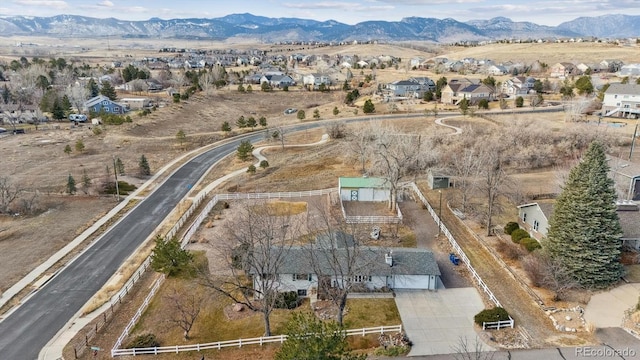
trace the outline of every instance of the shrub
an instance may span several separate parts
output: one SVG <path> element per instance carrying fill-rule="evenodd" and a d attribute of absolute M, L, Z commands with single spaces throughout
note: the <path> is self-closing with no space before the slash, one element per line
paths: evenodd
<path fill-rule="evenodd" d="M 500 307 L 493 307 L 495 308 L 487 309 L 483 310 L 474 316 L 474 322 L 479 325 L 482 326 L 483 323 L 499 321 L 505 321 L 509 320 L 509 316 L 507 312 L 504 308 Z"/>
<path fill-rule="evenodd" d="M 275 308 L 284 309 L 294 309 L 300 305 L 300 300 L 298 296 L 296 291 L 290 291 L 288 292 L 282 292 L 278 293 L 275 303 Z"/>
<path fill-rule="evenodd" d="M 528 237 L 530 237 L 529 236 L 528 232 L 523 229 L 515 229 L 511 234 L 511 238 L 514 243 L 519 243 L 521 239 Z"/>
<path fill-rule="evenodd" d="M 521 246 L 525 248 L 530 252 L 531 252 L 542 247 L 541 246 L 538 241 L 534 239 L 529 237 L 521 238 L 519 242 Z"/>
<path fill-rule="evenodd" d="M 248 173 L 252 174 L 256 172 L 256 168 L 254 164 L 250 165 L 247 169 L 247 173 Z"/>
<path fill-rule="evenodd" d="M 527 253 L 519 246 L 515 244 L 504 241 L 500 241 L 497 247 L 497 251 L 501 253 L 504 257 L 510 260 L 516 260 L 520 258 Z"/>
<path fill-rule="evenodd" d="M 127 344 L 126 348 L 138 348 L 159 347 L 160 343 L 154 334 L 149 333 L 139 335 L 134 338 Z"/>
<path fill-rule="evenodd" d="M 504 233 L 508 235 L 511 235 L 513 231 L 514 231 L 520 228 L 518 223 L 516 222 L 509 222 L 505 225 L 504 229 Z"/>

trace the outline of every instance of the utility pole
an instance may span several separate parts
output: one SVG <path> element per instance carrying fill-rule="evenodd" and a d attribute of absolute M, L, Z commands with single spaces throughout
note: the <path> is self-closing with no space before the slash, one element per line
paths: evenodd
<path fill-rule="evenodd" d="M 442 190 L 438 190 L 439 194 L 439 204 L 438 223 L 438 236 L 440 235 L 441 231 L 441 225 L 442 219 L 441 221 L 442 203 Z"/>
<path fill-rule="evenodd" d="M 113 164 L 115 180 L 115 186 L 117 198 L 118 203 L 120 201 L 119 188 L 117 174 L 116 162 L 115 155 L 112 155 L 113 159 Z"/>
<path fill-rule="evenodd" d="M 637 136 L 638 128 L 638 123 L 637 121 L 633 136 L 632 141 L 631 148 L 630 146 L 629 160 L 630 162 L 632 155 L 632 153 L 634 149 L 635 141 Z M 638 121 L 640 121 L 639 119 Z"/>

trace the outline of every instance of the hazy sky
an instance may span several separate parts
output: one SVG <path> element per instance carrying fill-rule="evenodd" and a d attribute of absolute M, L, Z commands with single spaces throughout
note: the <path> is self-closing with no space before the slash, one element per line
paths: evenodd
<path fill-rule="evenodd" d="M 516 21 L 529 21 L 544 25 L 554 25 L 583 16 L 596 16 L 608 14 L 640 15 L 640 0 L 234 0 L 93 0 L 1 0 L 0 5 L 0 15 L 51 16 L 61 14 L 83 15 L 101 18 L 110 17 L 126 20 L 146 20 L 152 17 L 158 17 L 163 19 L 182 18 L 213 18 L 235 13 L 251 13 L 255 15 L 271 17 L 297 17 L 323 21 L 331 19 L 348 24 L 369 20 L 379 20 L 398 21 L 404 17 L 414 16 L 440 18 L 453 18 L 460 21 L 475 19 L 487 19 L 497 16 L 504 16 Z"/>

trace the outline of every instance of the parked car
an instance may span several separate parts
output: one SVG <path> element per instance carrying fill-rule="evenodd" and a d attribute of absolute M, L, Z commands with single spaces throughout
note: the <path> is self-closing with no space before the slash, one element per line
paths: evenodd
<path fill-rule="evenodd" d="M 13 129 L 13 134 L 25 134 L 25 129 L 15 129 L 14 131 Z"/>
<path fill-rule="evenodd" d="M 284 111 L 285 116 L 286 115 L 296 113 L 298 110 L 295 108 L 289 108 Z"/>
<path fill-rule="evenodd" d="M 8 131 L 4 128 L 0 128 L 0 133 L 4 133 Z"/>
<path fill-rule="evenodd" d="M 69 120 L 73 122 L 86 122 L 87 120 L 87 116 L 83 114 L 70 114 L 69 116 Z"/>

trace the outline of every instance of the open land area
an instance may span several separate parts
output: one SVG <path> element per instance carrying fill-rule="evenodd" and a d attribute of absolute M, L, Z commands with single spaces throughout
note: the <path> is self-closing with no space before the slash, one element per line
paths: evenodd
<path fill-rule="evenodd" d="M 192 151 L 243 133 L 262 132 L 265 138 L 254 146 L 271 146 L 263 151 L 269 166 L 234 176 L 216 188 L 213 193 L 245 193 L 312 190 L 336 188 L 339 177 L 358 177 L 364 173 L 374 176 L 382 174 L 381 165 L 369 157 L 363 162 L 354 145 L 362 128 L 384 127 L 425 140 L 429 149 L 423 157 L 430 159 L 420 172 L 403 177 L 401 181 L 416 181 L 434 208 L 444 195 L 447 208 L 464 209 L 465 224 L 452 212 L 440 210 L 444 220 L 485 281 L 530 337 L 518 333 L 510 340 L 502 341 L 496 332 L 492 346 L 571 346 L 597 343 L 589 329 L 570 335 L 555 330 L 542 308 L 569 308 L 586 303 L 591 293 L 582 290 L 560 300 L 550 291 L 532 285 L 517 258 L 505 257 L 500 238 L 486 235 L 485 195 L 478 190 L 466 203 L 461 190 L 452 188 L 440 193 L 427 187 L 427 168 L 439 172 L 452 171 L 442 164 L 451 163 L 480 140 L 486 145 L 504 143 L 509 150 L 508 178 L 493 223 L 499 227 L 518 218 L 516 206 L 531 200 L 534 195 L 559 193 L 568 169 L 576 163 L 592 139 L 606 142 L 610 155 L 630 154 L 631 162 L 640 162 L 640 155 L 630 151 L 637 120 L 604 118 L 586 114 L 577 121 L 568 121 L 565 112 L 516 112 L 513 98 L 505 110 L 492 101 L 489 110 L 477 110 L 463 117 L 457 106 L 406 98 L 389 105 L 376 91 L 377 86 L 408 77 L 455 78 L 463 75 L 409 68 L 409 59 L 415 57 L 490 58 L 496 61 L 599 62 L 605 57 L 630 62 L 637 58 L 637 48 L 603 44 L 496 44 L 474 47 L 439 47 L 422 44 L 374 44 L 333 47 L 277 46 L 199 41 L 99 39 L 75 39 L 17 38 L 0 38 L 0 61 L 8 63 L 21 57 L 62 58 L 97 69 L 112 62 L 158 56 L 158 48 L 171 47 L 206 49 L 263 49 L 273 54 L 357 55 L 361 57 L 387 55 L 402 59 L 396 68 L 352 70 L 355 83 L 362 82 L 361 97 L 347 105 L 339 83 L 328 92 L 310 91 L 299 86 L 264 93 L 257 84 L 251 93 L 237 91 L 237 84 L 200 92 L 178 102 L 164 92 L 138 93 L 119 91 L 118 97 L 151 97 L 158 106 L 145 115 L 133 110 L 130 121 L 120 125 L 75 124 L 65 120 L 34 124 L 20 124 L 26 133 L 0 136 L 0 175 L 22 190 L 10 212 L 0 215 L 0 291 L 5 291 L 118 204 L 115 196 L 103 193 L 102 187 L 113 180 L 115 159 L 122 161 L 125 170 L 118 179 L 139 187 L 148 181 L 152 181 L 139 197 L 127 199 L 132 207 L 171 173 L 167 171 L 158 178 L 138 174 L 140 157 L 146 156 L 153 174 L 180 157 L 188 158 Z M 220 341 L 261 335 L 260 315 L 251 313 L 231 320 L 225 310 L 232 302 L 219 298 L 209 303 L 201 322 L 196 323 L 192 335 L 194 342 Z M 400 320 L 392 300 L 353 300 L 347 305 L 352 311 L 344 319 L 348 328 L 395 324 Z M 167 306 L 163 296 L 177 287 L 195 286 L 171 278 L 139 324 L 135 333 L 156 332 L 163 344 L 183 344 L 181 332 L 161 320 Z M 210 214 L 209 225 L 200 229 L 190 245 L 214 270 L 224 260 L 215 257 L 216 242 L 226 238 L 216 232 L 229 213 Z M 147 291 L 133 292 L 130 301 L 94 341 L 105 349 L 109 349 Z M 383 115 L 393 116 L 417 113 L 416 118 L 394 118 L 344 125 L 343 134 L 314 147 L 286 148 L 280 146 L 313 143 L 334 129 L 337 121 Z M 251 163 L 230 155 L 213 168 L 189 195 L 193 197 L 209 183 L 231 172 L 247 168 Z M 416 246 L 416 234 L 425 234 L 418 221 L 396 230 L 385 226 L 383 233 L 398 233 L 382 246 Z M 218 358 L 250 358 L 272 356 L 275 346 L 225 351 Z M 268 125 L 247 129 L 236 128 L 236 120 L 240 117 L 265 117 Z M 317 129 L 288 133 L 286 127 L 305 121 L 323 124 Z M 282 333 L 288 314 L 283 310 L 273 315 L 274 333 Z M 354 346 L 360 349 L 375 348 L 376 339 L 366 338 Z M 435 123 L 436 118 L 447 117 L 446 124 L 463 129 L 461 134 Z M 375 113 L 365 116 L 363 108 L 367 99 L 374 99 Z M 75 195 L 68 194 L 68 179 L 72 175 L 79 186 Z M 304 119 L 282 112 L 290 107 L 307 112 Z M 319 69 L 313 65 L 296 64 L 296 69 L 311 74 Z M 451 251 L 447 242 L 438 237 L 441 254 Z M 247 66 L 229 66 L 227 71 L 242 72 Z M 549 100 L 560 101 L 559 94 L 544 94 Z M 494 255 L 505 263 L 496 270 Z M 225 121 L 232 125 L 232 131 L 222 131 Z M 463 74 L 472 78 L 486 78 L 484 74 Z M 502 74 L 495 79 L 505 81 L 511 76 Z M 467 273 L 460 271 L 469 284 L 473 282 Z M 61 264 L 45 272 L 50 277 Z M 367 76 L 375 77 L 373 83 L 365 82 Z M 81 358 L 95 358 L 88 351 Z M 90 237 L 77 251 L 95 239 Z M 97 358 L 108 358 L 108 350 Z M 412 202 L 408 193 L 403 201 Z M 175 136 L 182 130 L 184 139 Z M 485 297 L 487 308 L 492 303 Z"/>

